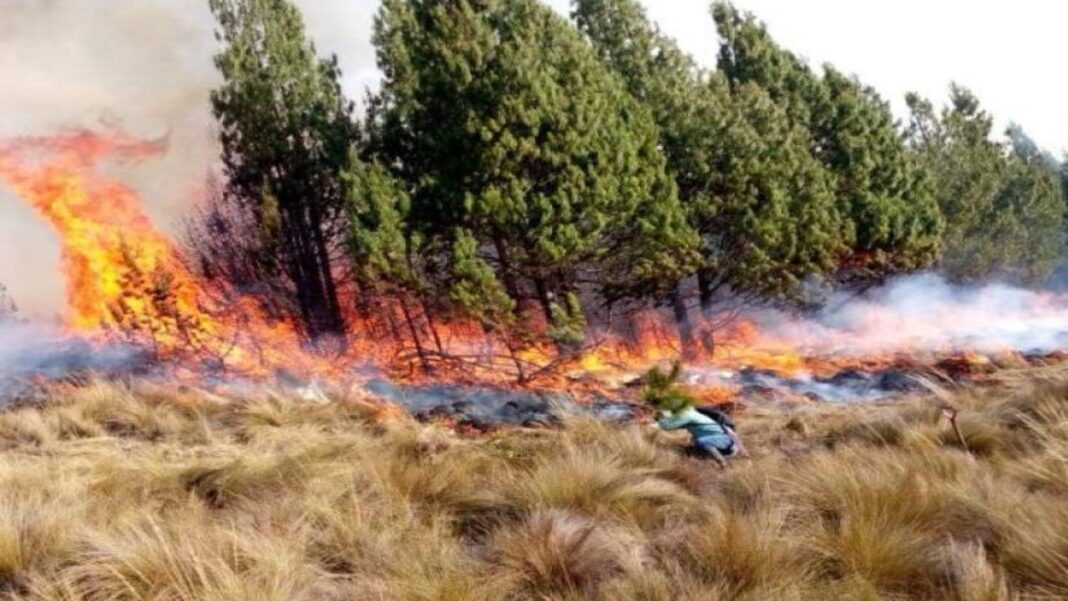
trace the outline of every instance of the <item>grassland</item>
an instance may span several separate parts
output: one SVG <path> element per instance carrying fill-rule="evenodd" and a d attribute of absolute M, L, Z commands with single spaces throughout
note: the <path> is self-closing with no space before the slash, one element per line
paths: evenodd
<path fill-rule="evenodd" d="M 971 601 L 1068 598 L 1068 372 L 1057 369 L 1025 373 L 998 388 L 946 393 L 876 407 L 801 406 L 791 410 L 751 408 L 738 419 L 751 454 L 725 471 L 680 452 L 686 440 L 644 424 L 613 426 L 586 420 L 569 421 L 564 428 L 510 432 L 471 439 L 397 415 L 384 415 L 361 399 L 341 399 L 323 406 L 281 396 L 232 403 L 212 396 L 101 384 L 58 392 L 50 403 L 0 413 L 0 593 L 14 599 L 264 600 L 319 599 L 954 599 Z M 969 453 L 939 414 L 947 400 L 960 409 L 960 424 Z"/>

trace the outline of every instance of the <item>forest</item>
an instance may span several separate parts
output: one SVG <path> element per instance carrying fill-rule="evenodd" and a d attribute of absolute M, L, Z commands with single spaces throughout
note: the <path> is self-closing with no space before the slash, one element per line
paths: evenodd
<path fill-rule="evenodd" d="M 862 292 L 899 274 L 936 269 L 954 282 L 1000 281 L 1035 286 L 1048 282 L 1065 249 L 1065 163 L 1040 148 L 1017 126 L 996 132 L 993 118 L 963 84 L 951 83 L 944 107 L 910 93 L 908 119 L 899 121 L 877 91 L 831 65 L 813 66 L 778 44 L 758 17 L 716 1 L 708 17 L 720 40 L 714 69 L 705 69 L 652 23 L 637 0 L 574 0 L 570 20 L 535 0 L 384 0 L 374 22 L 373 41 L 383 82 L 358 105 L 341 90 L 338 60 L 319 53 L 305 31 L 300 11 L 287 0 L 210 0 L 221 48 L 215 62 L 224 80 L 211 99 L 222 149 L 222 173 L 213 182 L 209 199 L 187 223 L 186 246 L 199 272 L 255 298 L 268 313 L 295 319 L 305 339 L 318 344 L 350 335 L 355 324 L 378 323 L 382 334 L 412 346 L 426 367 L 442 349 L 438 328 L 458 323 L 472 325 L 514 351 L 541 339 L 565 352 L 582 348 L 596 329 L 621 328 L 636 314 L 659 311 L 672 321 L 683 353 L 712 351 L 717 326 L 741 307 L 769 306 L 802 313 L 819 307 L 837 290 Z"/>

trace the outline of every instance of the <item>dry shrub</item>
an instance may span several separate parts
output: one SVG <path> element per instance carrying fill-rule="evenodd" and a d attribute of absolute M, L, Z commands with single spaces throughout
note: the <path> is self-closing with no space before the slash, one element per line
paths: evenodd
<path fill-rule="evenodd" d="M 899 446 L 904 443 L 909 425 L 903 420 L 895 415 L 890 417 L 884 417 L 847 424 L 840 429 L 831 433 L 827 438 L 827 443 L 831 445 L 846 443 L 865 443 L 875 446 Z"/>
<path fill-rule="evenodd" d="M 244 599 L 285 600 L 318 598 L 317 587 L 320 583 L 316 570 L 306 562 L 299 536 L 267 536 L 256 531 L 215 524 L 192 508 L 165 522 L 148 516 L 119 522 L 92 534 L 79 562 L 64 573 L 69 586 L 86 598 L 137 599 L 223 600 Z"/>
<path fill-rule="evenodd" d="M 393 447 L 387 446 L 362 458 L 360 462 L 365 470 L 373 479 L 376 486 L 386 491 L 397 502 L 411 503 L 430 514 L 436 513 L 457 516 L 477 516 L 484 513 L 491 514 L 501 508 L 499 497 L 485 484 L 492 471 L 492 465 L 484 455 L 459 449 L 438 455 L 409 455 L 392 452 Z"/>
<path fill-rule="evenodd" d="M 1012 375 L 1001 388 L 959 391 L 872 406 L 750 407 L 739 422 L 752 456 L 735 460 L 728 471 L 681 454 L 682 437 L 663 435 L 645 424 L 612 425 L 585 418 L 568 420 L 560 429 L 516 430 L 470 440 L 384 411 L 371 402 L 312 403 L 284 393 L 227 401 L 209 393 L 175 392 L 135 383 L 66 389 L 53 401 L 0 414 L 0 596 L 15 599 L 147 599 L 171 601 L 210 599 L 376 599 L 389 600 L 622 599 L 745 600 L 888 599 L 1026 600 L 1068 598 L 1068 370 L 1047 370 L 1032 378 Z M 937 409 L 945 402 L 957 407 L 971 454 L 960 451 Z"/>
<path fill-rule="evenodd" d="M 411 505 L 382 494 L 366 483 L 353 480 L 330 495 L 305 498 L 300 520 L 302 531 L 308 534 L 308 557 L 331 574 L 350 583 L 355 598 L 418 599 L 456 600 L 487 597 L 475 559 L 464 553 L 448 518 L 421 516 Z"/>
<path fill-rule="evenodd" d="M 787 506 L 800 513 L 806 523 L 803 544 L 817 560 L 821 571 L 833 576 L 857 578 L 870 583 L 879 590 L 912 591 L 928 594 L 937 584 L 937 578 L 932 578 L 940 569 L 939 547 L 948 495 L 916 468 L 920 462 L 900 451 L 876 450 L 865 447 L 851 447 L 849 463 L 830 455 L 815 458 L 787 477 Z"/>
<path fill-rule="evenodd" d="M 505 494 L 511 504 L 523 512 L 551 508 L 575 511 L 591 515 L 606 515 L 628 520 L 646 527 L 654 526 L 672 515 L 685 512 L 695 506 L 696 498 L 676 482 L 663 478 L 658 471 L 627 468 L 617 455 L 600 450 L 567 445 L 561 448 L 556 453 L 539 458 L 531 469 L 512 473 Z"/>
<path fill-rule="evenodd" d="M 1011 598 L 1006 577 L 1002 569 L 991 562 L 986 552 L 980 544 L 951 544 L 946 550 L 955 596 L 960 601 L 1007 601 Z"/>
<path fill-rule="evenodd" d="M 69 392 L 66 401 L 70 406 L 78 408 L 83 418 L 95 423 L 109 434 L 120 437 L 133 437 L 151 440 L 158 440 L 181 431 L 189 427 L 190 423 L 187 415 L 175 405 L 148 402 L 126 387 L 100 382 Z"/>
<path fill-rule="evenodd" d="M 665 462 L 672 456 L 664 453 L 663 449 L 657 446 L 647 432 L 636 425 L 628 425 L 620 426 L 604 422 L 588 416 L 569 418 L 565 423 L 564 437 L 571 446 L 598 450 L 612 457 L 622 465 L 629 468 L 663 469 Z"/>
<path fill-rule="evenodd" d="M 980 456 L 989 456 L 999 453 L 1003 453 L 1009 448 L 1012 437 L 1008 431 L 999 424 L 993 421 L 987 416 L 981 416 L 970 413 L 966 413 L 958 416 L 956 431 L 948 423 L 941 431 L 938 438 L 940 444 L 961 449 Z M 966 447 L 961 448 L 960 437 L 963 437 Z M 961 432 L 959 438 L 957 434 L 957 430 Z"/>
<path fill-rule="evenodd" d="M 38 446 L 51 442 L 55 439 L 55 433 L 38 410 L 23 410 L 0 414 L 0 440 L 4 441 L 6 446 L 10 448 L 16 448 L 29 445 Z"/>
<path fill-rule="evenodd" d="M 1063 497 L 1034 496 L 1029 498 L 1026 505 L 1017 505 L 1006 517 L 1010 534 L 1001 550 L 1001 563 L 1012 579 L 1028 592 L 1048 598 L 1068 598 L 1068 504 Z"/>
<path fill-rule="evenodd" d="M 823 523 L 820 528 L 811 534 L 807 542 L 811 549 L 821 560 L 821 568 L 833 576 L 845 576 L 861 578 L 881 590 L 911 591 L 923 594 L 936 584 L 931 577 L 939 569 L 938 540 L 915 524 L 900 523 L 894 516 L 872 512 L 861 512 L 843 517 L 838 523 Z"/>
<path fill-rule="evenodd" d="M 34 571 L 40 570 L 51 563 L 67 561 L 75 554 L 74 537 L 78 524 L 70 520 L 76 513 L 76 505 L 43 500 L 12 491 L 0 497 L 0 589 L 17 589 L 25 584 Z"/>
<path fill-rule="evenodd" d="M 182 486 L 206 501 L 211 507 L 221 507 L 242 501 L 255 501 L 276 496 L 288 489 L 294 489 L 300 486 L 308 476 L 309 472 L 304 462 L 298 457 L 283 456 L 279 457 L 248 455 L 221 466 L 203 465 L 188 468 L 179 477 Z"/>
<path fill-rule="evenodd" d="M 783 512 L 771 509 L 753 513 L 748 513 L 727 509 L 711 508 L 694 522 L 679 526 L 661 536 L 657 546 L 657 553 L 664 562 L 677 561 L 685 573 L 714 588 L 729 599 L 759 591 L 771 598 L 773 589 L 782 590 L 798 586 L 808 578 L 809 569 L 796 548 L 796 541 L 790 534 L 787 525 L 788 516 Z"/>
<path fill-rule="evenodd" d="M 50 426 L 58 438 L 63 440 L 85 438 L 97 438 L 105 435 L 106 431 L 97 423 L 85 417 L 82 412 L 72 408 L 63 408 L 51 415 Z"/>
<path fill-rule="evenodd" d="M 636 547 L 627 532 L 599 521 L 572 512 L 549 510 L 535 512 L 528 519 L 513 527 L 503 529 L 494 536 L 489 548 L 489 561 L 496 565 L 501 586 L 520 596 L 543 597 L 552 595 L 593 596 L 603 583 L 630 570 L 639 569 L 640 561 Z"/>

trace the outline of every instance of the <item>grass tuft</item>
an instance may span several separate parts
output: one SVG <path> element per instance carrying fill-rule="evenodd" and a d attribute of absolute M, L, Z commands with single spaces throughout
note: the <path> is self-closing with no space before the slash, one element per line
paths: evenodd
<path fill-rule="evenodd" d="M 1068 372 L 1052 368 L 1014 373 L 983 389 L 946 391 L 884 404 L 747 408 L 738 421 L 751 456 L 735 459 L 728 471 L 683 453 L 686 438 L 645 424 L 615 425 L 574 417 L 555 429 L 515 430 L 466 439 L 440 426 L 420 424 L 370 399 L 345 396 L 324 405 L 282 394 L 230 399 L 189 389 L 174 391 L 139 383 L 61 388 L 48 403 L 0 412 L 0 598 L 47 600 L 150 600 L 351 599 L 416 600 L 613 599 L 682 600 L 939 599 L 984 601 L 1068 599 Z M 946 403 L 956 408 L 967 452 L 939 411 Z"/>

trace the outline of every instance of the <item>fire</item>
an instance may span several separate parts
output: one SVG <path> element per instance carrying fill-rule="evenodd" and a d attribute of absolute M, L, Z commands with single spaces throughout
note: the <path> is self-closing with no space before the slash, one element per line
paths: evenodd
<path fill-rule="evenodd" d="M 160 153 L 163 149 L 160 144 L 125 139 L 118 135 L 104 136 L 80 133 L 54 138 L 29 138 L 0 146 L 0 172 L 15 192 L 28 201 L 55 229 L 59 235 L 68 290 L 69 326 L 80 331 L 96 330 L 110 321 L 109 309 L 124 296 L 124 275 L 133 268 L 147 275 L 165 270 L 174 276 L 173 287 L 182 312 L 197 316 L 194 282 L 175 260 L 172 244 L 151 225 L 132 190 L 119 184 L 94 177 L 90 171 L 99 160 L 112 154 L 135 160 Z M 133 304 L 141 304 L 145 299 L 130 299 Z M 145 307 L 134 307 L 142 313 Z"/>
<path fill-rule="evenodd" d="M 183 262 L 174 242 L 152 225 L 133 189 L 102 176 L 95 169 L 105 158 L 140 162 L 165 152 L 165 142 L 136 140 L 119 134 L 102 135 L 80 132 L 45 138 L 23 138 L 0 144 L 0 176 L 48 221 L 59 236 L 68 300 L 67 324 L 73 331 L 91 336 L 110 331 L 134 336 L 166 359 L 180 353 L 192 353 L 199 360 L 255 374 L 269 365 L 292 365 L 316 359 L 301 350 L 293 325 L 265 319 L 252 303 L 239 297 L 221 298 L 220 291 L 208 289 Z"/>
<path fill-rule="evenodd" d="M 358 324 L 354 331 L 368 331 L 362 339 L 355 333 L 341 354 L 329 358 L 307 350 L 294 323 L 264 314 L 253 300 L 205 281 L 186 265 L 177 245 L 150 222 L 135 191 L 99 173 L 104 160 L 145 161 L 166 152 L 166 142 L 137 140 L 120 134 L 75 133 L 0 141 L 0 177 L 45 218 L 59 235 L 68 300 L 68 328 L 87 338 L 122 336 L 152 350 L 173 369 L 201 373 L 205 367 L 265 376 L 280 368 L 305 376 L 335 376 L 352 373 L 358 362 L 393 368 L 395 376 L 415 378 L 420 357 L 370 324 Z M 982 289 L 975 298 L 910 307 L 909 303 L 864 301 L 850 304 L 830 321 L 778 316 L 775 327 L 767 327 L 768 320 L 745 315 L 712 332 L 698 323 L 699 354 L 691 359 L 694 368 L 726 375 L 699 391 L 706 399 L 724 401 L 736 393 L 729 374 L 755 369 L 791 378 L 826 378 L 849 368 L 872 372 L 892 366 L 943 363 L 947 371 L 973 370 L 988 353 L 997 354 L 999 363 L 1010 363 L 1036 331 L 1047 333 L 1040 346 L 1048 353 L 1063 348 L 1062 333 L 1068 333 L 1068 301 L 1061 295 Z M 576 352 L 540 342 L 523 349 L 506 349 L 472 324 L 426 324 L 420 334 L 423 347 L 446 359 L 437 363 L 433 378 L 460 380 L 475 377 L 491 383 L 514 382 L 521 372 L 532 386 L 603 389 L 623 387 L 652 365 L 676 359 L 682 354 L 673 323 L 653 311 L 637 319 L 633 335 L 593 334 L 594 343 Z M 395 370 L 401 362 L 413 369 L 408 376 Z M 394 309 L 388 303 L 380 306 L 383 316 Z"/>

